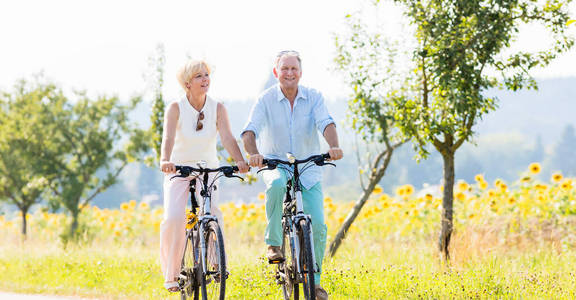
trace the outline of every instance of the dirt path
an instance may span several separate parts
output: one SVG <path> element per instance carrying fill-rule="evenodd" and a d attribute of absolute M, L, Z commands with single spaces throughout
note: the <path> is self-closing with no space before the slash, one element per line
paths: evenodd
<path fill-rule="evenodd" d="M 77 300 L 86 299 L 84 298 L 69 297 L 59 296 L 55 296 L 49 295 L 51 296 L 41 295 L 26 295 L 22 294 L 6 293 L 0 292 L 0 299 L 3 300 Z"/>

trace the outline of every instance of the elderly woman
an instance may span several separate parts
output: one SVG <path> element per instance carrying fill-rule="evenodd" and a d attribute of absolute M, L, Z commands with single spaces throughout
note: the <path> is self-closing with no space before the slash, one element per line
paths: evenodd
<path fill-rule="evenodd" d="M 223 146 L 236 163 L 241 173 L 247 172 L 249 168 L 243 157 L 239 147 L 231 132 L 227 112 L 224 105 L 207 96 L 210 83 L 210 67 L 203 61 L 189 61 L 177 72 L 177 79 L 185 92 L 185 96 L 168 106 L 165 114 L 160 167 L 162 172 L 166 173 L 164 181 L 164 217 L 161 225 L 160 240 L 161 263 L 165 282 L 165 287 L 170 291 L 174 292 L 178 291 L 177 279 L 185 244 L 185 211 L 189 190 L 189 179 L 183 178 L 175 178 L 170 181 L 171 174 L 175 172 L 175 165 L 189 165 L 194 166 L 199 161 L 206 161 L 209 168 L 215 168 L 219 166 L 216 143 L 218 131 Z M 212 196 L 212 211 L 222 225 L 222 217 L 217 205 L 218 191 L 213 191 Z"/>

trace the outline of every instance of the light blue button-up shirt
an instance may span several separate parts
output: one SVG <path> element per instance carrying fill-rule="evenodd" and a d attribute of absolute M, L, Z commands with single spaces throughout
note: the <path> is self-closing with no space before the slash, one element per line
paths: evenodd
<path fill-rule="evenodd" d="M 264 91 L 252 108 L 249 118 L 242 132 L 251 131 L 255 134 L 259 151 L 265 158 L 271 158 L 287 160 L 286 153 L 290 152 L 298 159 L 305 159 L 312 155 L 321 154 L 319 134 L 323 136 L 326 126 L 335 123 L 325 105 L 323 96 L 316 90 L 299 85 L 297 94 L 292 110 L 289 101 L 282 92 L 278 84 Z M 301 174 L 300 181 L 305 188 L 309 189 L 322 180 L 322 168 L 315 165 Z"/>

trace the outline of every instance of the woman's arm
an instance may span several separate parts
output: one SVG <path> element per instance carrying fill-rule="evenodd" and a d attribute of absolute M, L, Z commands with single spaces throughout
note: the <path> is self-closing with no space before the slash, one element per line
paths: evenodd
<path fill-rule="evenodd" d="M 231 156 L 238 166 L 241 173 L 246 173 L 249 169 L 243 157 L 237 142 L 231 132 L 227 111 L 224 105 L 218 102 L 217 107 L 217 127 L 220 137 L 222 145 Z"/>
<path fill-rule="evenodd" d="M 160 165 L 162 172 L 168 173 L 172 173 L 176 172 L 175 166 L 170 160 L 170 159 L 174 144 L 176 129 L 179 117 L 179 107 L 177 102 L 172 102 L 168 107 L 165 113 L 164 118 L 163 135 L 162 140 Z"/>

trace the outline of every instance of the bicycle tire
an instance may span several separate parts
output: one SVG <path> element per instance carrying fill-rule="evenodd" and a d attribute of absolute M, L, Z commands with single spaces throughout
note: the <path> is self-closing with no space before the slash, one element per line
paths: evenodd
<path fill-rule="evenodd" d="M 302 285 L 305 299 L 316 300 L 315 291 L 314 268 L 313 261 L 313 256 L 311 242 L 311 229 L 309 224 L 306 219 L 299 220 L 299 231 L 301 247 L 300 258 L 300 269 L 302 273 L 303 281 Z"/>
<path fill-rule="evenodd" d="M 283 242 L 281 247 L 281 251 L 285 259 L 282 263 L 278 264 L 277 269 L 278 277 L 284 277 L 280 279 L 281 281 L 283 299 L 287 300 L 291 299 L 298 300 L 299 298 L 299 284 L 295 281 L 296 275 L 296 263 L 294 257 L 293 259 L 292 250 L 290 246 L 290 236 L 288 230 L 286 229 L 283 234 Z"/>
<path fill-rule="evenodd" d="M 204 232 L 204 237 L 207 249 L 206 250 L 206 256 L 202 258 L 202 262 L 206 267 L 207 273 L 202 275 L 200 279 L 200 287 L 202 294 L 202 299 L 224 299 L 227 275 L 226 266 L 226 259 L 223 236 L 220 227 L 216 221 L 209 221 Z"/>
<path fill-rule="evenodd" d="M 187 235 L 184 253 L 182 260 L 181 269 L 181 273 L 186 279 L 179 279 L 179 283 L 185 287 L 180 290 L 181 300 L 185 300 L 190 299 L 198 300 L 199 296 L 199 287 L 197 281 L 197 263 L 194 257 L 195 250 L 194 239 L 194 235 Z"/>

